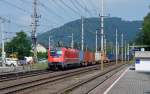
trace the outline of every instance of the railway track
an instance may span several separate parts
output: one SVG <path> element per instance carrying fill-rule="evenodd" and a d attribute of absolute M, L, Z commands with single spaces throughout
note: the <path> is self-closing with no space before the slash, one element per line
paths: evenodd
<path fill-rule="evenodd" d="M 21 72 L 16 73 L 4 74 L 0 75 L 0 82 L 3 82 L 12 80 L 16 80 L 17 79 L 30 77 L 39 75 L 43 74 L 52 73 L 52 71 L 44 70 L 33 70 L 35 71 Z"/>
<path fill-rule="evenodd" d="M 100 85 L 108 79 L 114 75 L 118 72 L 122 70 L 122 69 L 126 67 L 126 65 L 120 65 L 118 66 L 113 68 L 105 71 L 101 73 L 99 73 L 99 74 L 87 79 L 71 85 L 72 86 L 69 86 L 55 93 L 56 94 L 87 94 L 91 91 L 95 89 L 96 87 Z M 92 86 L 93 85 L 87 84 L 90 83 L 93 81 L 97 82 L 98 83 L 94 83 L 96 84 Z M 103 79 L 98 81 L 98 82 L 94 80 L 98 79 L 99 78 Z"/>
<path fill-rule="evenodd" d="M 30 77 L 39 75 L 46 74 L 54 72 L 55 71 L 41 70 L 34 70 L 34 71 L 20 72 L 16 73 L 12 73 L 4 74 L 0 75 L 0 82 L 3 82 L 13 80 L 17 80 L 18 79 Z M 111 64 L 107 63 L 105 64 L 108 66 Z"/>
<path fill-rule="evenodd" d="M 68 77 L 73 76 L 79 74 L 85 73 L 96 69 L 98 68 L 98 65 L 94 65 L 94 66 L 85 67 L 80 69 L 78 69 L 74 71 L 72 70 L 71 72 L 65 71 L 62 73 L 57 75 L 50 78 L 51 77 L 41 78 L 40 80 L 40 78 L 37 80 L 30 81 L 23 83 L 17 83 L 16 85 L 12 85 L 4 87 L 1 87 L 0 90 L 1 94 L 11 94 L 23 91 L 27 89 L 28 89 L 38 86 L 49 83 L 59 80 L 64 79 Z"/>

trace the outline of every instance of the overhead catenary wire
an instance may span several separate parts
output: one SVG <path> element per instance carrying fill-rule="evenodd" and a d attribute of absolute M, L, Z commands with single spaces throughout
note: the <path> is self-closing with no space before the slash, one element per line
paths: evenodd
<path fill-rule="evenodd" d="M 95 9 L 99 9 L 95 6 L 97 5 L 94 5 L 93 0 L 89 0 L 90 3 L 92 8 L 95 12 L 95 14 L 97 14 L 97 10 Z"/>
<path fill-rule="evenodd" d="M 83 4 L 83 5 L 80 3 L 79 4 L 78 0 L 74 0 L 79 6 L 81 8 L 85 11 L 88 12 L 89 15 L 91 15 L 90 11 L 84 6 L 82 6 L 85 4 L 86 3 L 82 2 Z M 80 0 L 81 1 L 83 0 Z"/>
<path fill-rule="evenodd" d="M 4 3 L 5 3 L 23 12 L 27 13 L 31 13 L 31 12 L 24 9 L 18 6 L 16 6 L 16 5 L 5 0 L 0 1 Z M 20 27 L 28 27 L 26 25 L 22 25 L 14 21 L 13 22 L 11 18 L 11 22 Z M 21 2 L 29 3 L 28 2 L 24 0 L 24 1 Z M 49 19 L 44 19 L 47 21 Z"/>
<path fill-rule="evenodd" d="M 70 1 L 75 8 L 79 11 L 81 12 L 81 9 L 75 4 L 77 3 L 72 2 L 76 0 L 70 0 Z"/>
<path fill-rule="evenodd" d="M 21 11 L 22 12 L 29 14 L 31 13 L 31 12 L 24 9 L 20 7 L 15 5 L 16 4 L 11 3 L 6 0 L 0 0 L 0 2 L 5 3 L 10 6 L 15 8 Z M 12 19 L 11 18 L 11 22 L 9 22 L 14 24 L 12 25 L 15 25 L 19 27 L 29 27 L 25 25 L 23 25 L 21 24 Z"/>
<path fill-rule="evenodd" d="M 48 15 L 46 11 L 42 10 L 40 10 L 45 16 L 42 15 L 41 19 L 42 19 L 46 22 L 51 22 L 53 24 L 58 24 L 59 22 L 60 21 L 53 19 L 49 19 L 51 18 L 47 17 Z"/>
<path fill-rule="evenodd" d="M 6 3 L 7 4 L 17 9 L 26 13 L 30 14 L 31 12 L 26 10 L 23 8 L 19 7 L 14 4 L 9 2 L 6 0 L 0 0 L 0 2 Z"/>
<path fill-rule="evenodd" d="M 90 16 L 92 16 L 92 12 L 90 10 L 87 5 L 89 5 L 85 3 L 88 3 L 83 1 L 85 0 L 80 0 L 80 2 L 84 3 L 82 4 L 86 6 L 84 6 L 86 11 L 89 15 Z"/>
<path fill-rule="evenodd" d="M 59 18 L 61 20 L 65 19 L 63 17 L 59 15 L 48 7 L 43 3 L 39 1 L 39 3 L 47 12 L 51 12 L 57 16 L 57 18 Z"/>
<path fill-rule="evenodd" d="M 16 6 L 16 5 L 5 0 L 4 2 L 4 0 L 1 2 L 8 4 L 8 5 L 17 9 L 28 14 L 30 14 L 30 11 L 24 10 L 26 9 L 21 8 L 18 6 Z M 16 20 L 11 19 L 11 24 L 12 22 L 14 26 L 15 25 L 22 28 L 23 27 L 27 27 L 25 28 L 29 27 L 27 25 L 23 25 L 19 23 L 16 22 Z M 10 32 L 9 31 L 9 33 L 10 33 Z"/>
<path fill-rule="evenodd" d="M 22 12 L 30 13 L 31 14 L 31 12 L 23 8 L 19 7 L 19 5 L 15 5 L 15 4 L 13 4 L 13 3 L 9 2 L 7 0 L 1 0 L 3 2 L 7 3 L 9 5 L 13 7 L 14 7 L 20 10 L 20 11 L 22 11 Z M 72 8 L 73 7 L 68 5 L 68 6 L 71 7 L 72 9 L 71 9 L 75 14 L 80 15 L 81 14 L 81 11 L 78 11 L 79 9 L 81 10 L 80 8 L 82 8 L 82 7 L 78 8 L 78 9 L 76 8 L 77 10 L 75 10 L 75 8 Z M 53 19 L 51 20 L 47 16 L 41 16 L 44 17 L 44 18 L 41 19 L 44 19 L 44 21 L 47 21 L 47 22 L 50 21 L 50 22 L 53 22 Z M 74 3 L 72 4 L 73 5 L 73 4 L 76 5 L 77 8 L 79 6 L 79 4 L 75 3 L 76 1 L 79 2 L 79 1 L 76 0 L 71 0 L 72 1 L 72 3 Z M 28 26 L 22 25 L 16 22 L 13 22 L 16 23 L 16 25 L 18 25 L 19 27 L 28 27 Z M 52 12 L 50 11 L 48 6 L 45 5 L 45 3 L 44 4 L 46 7 L 44 8 L 44 10 Z M 66 2 L 63 1 L 63 0 L 58 1 L 60 2 L 60 6 L 62 4 L 65 5 L 62 3 L 61 2 L 64 2 L 66 6 L 67 5 Z M 24 0 L 20 2 L 26 2 L 26 3 L 31 3 L 29 1 Z M 63 17 L 60 14 L 58 15 L 58 14 L 56 15 L 57 17 L 60 18 L 60 16 Z M 83 9 L 87 11 L 88 9 L 86 9 L 83 7 Z M 53 0 L 54 2 L 57 2 L 57 0 Z M 80 4 L 81 6 L 84 6 L 82 4 Z M 57 21 L 58 23 L 57 24 L 59 23 L 59 21 Z M 64 18 L 61 19 L 63 20 Z M 46 10 L 45 8 L 47 8 Z M 73 11 L 74 9 L 75 11 Z M 55 15 L 55 14 L 53 13 Z M 8 2 L 8 3 L 7 2 Z M 40 2 L 41 3 L 41 2 Z M 43 2 L 42 2 L 43 3 Z M 78 5 L 78 6 L 77 5 Z M 68 7 L 67 7 L 68 8 Z M 70 8 L 69 9 L 70 9 Z M 73 10 L 72 9 L 73 9 Z M 76 11 L 76 12 L 75 12 Z M 58 17 L 59 16 L 59 17 Z M 56 20 L 55 20 L 56 21 Z M 56 23 L 55 24 L 56 24 Z"/>
<path fill-rule="evenodd" d="M 73 19 L 71 15 L 69 15 L 71 14 L 67 12 L 63 5 L 56 1 L 59 1 L 57 0 L 51 0 L 53 4 L 54 4 L 60 8 L 60 6 L 62 10 L 66 12 L 65 14 L 68 19 L 69 16 L 72 20 Z M 50 0 L 48 0 L 50 4 L 51 4 Z M 56 8 L 56 7 L 55 6 L 55 8 Z"/>
<path fill-rule="evenodd" d="M 53 14 L 53 16 L 57 16 L 57 18 L 59 18 L 59 20 L 58 19 L 56 20 L 56 19 L 49 19 L 49 17 L 48 17 L 49 15 L 48 14 L 50 14 L 49 12 L 52 12 L 52 10 L 50 9 L 45 4 L 42 4 L 41 2 L 38 3 L 40 6 L 44 8 L 40 8 L 41 10 L 40 10 L 42 13 L 45 14 L 46 16 L 42 16 L 42 18 L 41 19 L 43 19 L 45 22 L 49 22 L 56 25 L 60 24 L 60 20 L 64 20 L 64 18 L 56 13 L 52 13 Z M 42 9 L 44 9 L 43 11 Z M 42 4 L 42 6 L 41 5 Z M 43 5 L 45 5 L 43 6 Z M 44 10 L 45 10 L 45 11 Z M 54 12 L 54 11 L 53 12 Z M 51 16 L 52 16 L 52 15 Z M 61 18 L 60 18 L 61 17 Z"/>
<path fill-rule="evenodd" d="M 68 5 L 62 0 L 59 0 L 63 5 L 73 11 L 76 15 L 81 16 L 81 14 Z"/>
<path fill-rule="evenodd" d="M 51 22 L 51 23 L 56 25 L 59 24 L 60 21 L 56 20 L 55 19 L 55 23 L 54 20 L 52 20 L 45 16 L 42 16 L 42 19 L 46 22 Z M 39 25 L 41 26 L 44 27 L 42 26 L 49 28 L 49 27 L 52 28 L 53 26 L 54 25 L 44 24 Z M 47 12 L 40 10 L 46 15 Z M 43 29 L 39 31 L 44 31 L 44 29 Z M 31 3 L 29 2 L 25 1 L 27 2 L 25 3 Z M 40 7 L 39 9 L 41 9 Z M 39 3 L 38 2 L 38 4 L 39 4 Z M 55 15 L 55 14 L 54 13 L 54 15 Z"/>
<path fill-rule="evenodd" d="M 20 10 L 27 13 L 32 13 L 29 11 L 25 10 L 25 9 L 15 5 L 15 4 L 9 2 L 5 0 L 4 2 L 4 0 L 1 2 L 7 3 L 7 4 Z M 43 4 L 42 3 L 42 7 L 44 5 L 45 9 L 48 10 L 50 9 L 47 9 L 48 7 Z M 28 1 L 22 0 L 24 1 L 20 1 L 22 2 L 29 3 L 29 1 Z M 59 15 L 55 15 L 58 16 L 59 19 L 60 17 L 63 18 Z M 57 0 L 52 0 L 55 1 Z M 55 14 L 57 13 L 52 13 Z M 46 18 L 45 21 L 47 20 Z M 65 3 L 65 5 L 66 5 L 66 4 Z M 74 12 L 75 12 L 75 11 L 74 10 Z M 77 13 L 77 12 L 76 11 L 76 13 Z"/>
<path fill-rule="evenodd" d="M 66 18 L 69 18 L 69 17 L 72 18 L 72 16 L 70 16 L 70 13 L 67 13 L 67 12 L 65 8 L 61 6 L 61 4 L 57 3 L 57 0 L 47 0 L 49 4 L 51 4 L 53 8 L 53 9 L 61 9 L 64 10 L 66 12 L 65 15 L 61 16 L 66 19 Z M 61 8 L 60 8 L 61 7 Z M 56 10 L 57 11 L 57 10 Z M 66 15 L 66 16 L 65 15 Z"/>
<path fill-rule="evenodd" d="M 47 17 L 43 16 L 42 15 L 43 20 L 47 22 L 48 21 L 52 22 L 54 24 L 59 24 L 57 23 L 56 23 Z M 27 3 L 25 4 L 33 3 L 26 0 L 19 0 L 23 3 Z M 48 13 L 43 11 L 42 10 L 43 14 L 46 14 L 44 15 L 49 16 L 45 13 Z M 40 4 L 39 3 L 39 5 L 40 5 Z M 40 9 L 40 11 L 41 11 L 41 10 Z"/>
<path fill-rule="evenodd" d="M 23 3 L 31 3 L 29 1 L 25 0 L 18 0 L 21 1 Z"/>

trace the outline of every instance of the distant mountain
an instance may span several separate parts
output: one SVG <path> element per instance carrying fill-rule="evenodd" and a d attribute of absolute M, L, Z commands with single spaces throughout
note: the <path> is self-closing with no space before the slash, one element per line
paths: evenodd
<path fill-rule="evenodd" d="M 53 36 L 51 37 L 52 41 L 53 39 L 52 44 L 55 45 L 60 41 L 61 44 L 62 42 L 64 46 L 69 46 L 71 42 L 71 36 L 70 38 L 72 31 L 74 34 L 74 41 L 76 42 L 75 46 L 78 42 L 80 45 L 81 41 L 81 19 L 76 20 L 71 22 L 69 22 L 60 27 L 56 28 L 55 28 L 44 33 L 38 36 L 38 40 L 39 42 L 48 46 L 48 40 L 49 35 Z M 142 25 L 142 21 L 126 21 L 116 17 L 111 17 L 113 18 L 105 18 L 104 25 L 104 31 L 108 42 L 115 42 L 115 31 L 117 27 L 119 34 L 118 40 L 120 41 L 120 35 L 122 31 L 124 34 L 124 36 L 127 41 L 131 41 L 134 40 Z M 98 18 L 88 18 L 84 19 L 84 38 L 85 44 L 88 48 L 93 49 L 95 49 L 95 35 L 96 29 L 100 29 L 100 19 Z M 98 45 L 100 48 L 100 30 L 99 33 Z"/>

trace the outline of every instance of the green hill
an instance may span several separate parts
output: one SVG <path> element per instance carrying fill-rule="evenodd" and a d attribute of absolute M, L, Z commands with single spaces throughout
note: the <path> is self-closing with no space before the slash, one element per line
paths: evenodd
<path fill-rule="evenodd" d="M 48 38 L 50 34 L 52 37 L 51 39 L 53 40 L 52 43 L 53 45 L 57 45 L 59 40 L 65 46 L 70 46 L 71 41 L 71 37 L 69 37 L 73 31 L 74 35 L 74 40 L 76 44 L 75 45 L 78 43 L 79 45 L 81 42 L 81 19 L 79 19 L 65 24 L 64 25 L 57 28 L 55 28 L 44 33 L 38 36 L 38 40 L 39 42 L 44 44 L 48 46 Z M 123 32 L 126 40 L 129 41 L 130 41 L 134 40 L 136 36 L 139 31 L 139 29 L 142 25 L 142 21 L 125 21 L 120 18 L 114 17 L 110 18 L 106 18 L 104 24 L 105 27 L 104 30 L 108 42 L 115 42 L 115 31 L 117 27 L 118 29 L 119 34 L 121 34 L 121 32 Z M 100 19 L 98 18 L 88 18 L 84 19 L 84 29 L 85 37 L 84 35 L 85 40 L 85 44 L 88 48 L 93 49 L 95 49 L 95 35 L 96 29 L 99 29 L 100 27 Z M 99 33 L 98 45 L 100 48 L 100 35 Z M 119 41 L 120 39 L 120 35 L 118 39 Z M 51 31 L 51 34 L 50 33 Z"/>

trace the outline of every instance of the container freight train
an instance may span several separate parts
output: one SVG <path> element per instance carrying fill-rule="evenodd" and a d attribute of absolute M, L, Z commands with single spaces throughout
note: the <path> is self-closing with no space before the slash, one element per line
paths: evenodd
<path fill-rule="evenodd" d="M 88 51 L 80 51 L 75 49 L 67 48 L 55 48 L 53 49 L 49 49 L 48 52 L 48 65 L 49 69 L 66 69 L 70 67 L 76 67 L 85 66 L 92 65 L 98 63 L 99 63 L 100 59 L 100 53 L 95 53 Z"/>

